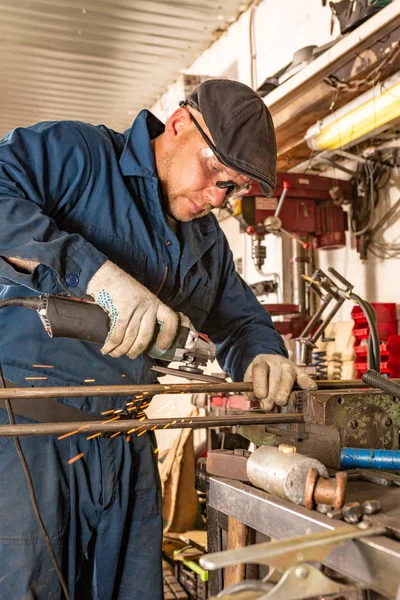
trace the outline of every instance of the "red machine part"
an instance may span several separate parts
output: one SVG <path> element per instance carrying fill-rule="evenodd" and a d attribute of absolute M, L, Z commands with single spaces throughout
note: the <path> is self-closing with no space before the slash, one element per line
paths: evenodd
<path fill-rule="evenodd" d="M 333 201 L 330 193 L 332 189 L 340 188 L 341 198 L 346 202 L 351 202 L 353 195 L 353 186 L 351 182 L 328 178 L 315 175 L 307 175 L 292 173 L 279 173 L 274 197 L 266 198 L 257 184 L 253 184 L 247 195 L 242 199 L 243 215 L 250 227 L 247 231 L 251 234 L 255 232 L 254 227 L 262 225 L 267 218 L 274 216 L 281 195 L 285 192 L 285 198 L 279 213 L 283 229 L 296 236 L 311 236 L 315 249 L 331 249 L 343 247 L 345 243 L 345 232 L 347 228 L 347 219 L 342 207 Z"/>

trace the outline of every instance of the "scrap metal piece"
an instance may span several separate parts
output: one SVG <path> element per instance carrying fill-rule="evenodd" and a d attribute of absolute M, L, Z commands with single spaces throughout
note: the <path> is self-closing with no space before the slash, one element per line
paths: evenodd
<path fill-rule="evenodd" d="M 251 452 L 244 450 L 237 449 L 235 450 L 213 450 L 207 453 L 207 474 L 215 476 L 224 477 L 241 481 L 246 482 L 250 481 L 247 474 L 246 466 L 248 458 L 251 454 Z"/>
<path fill-rule="evenodd" d="M 319 504 L 331 504 L 335 510 L 340 509 L 344 504 L 347 486 L 347 474 L 344 472 L 337 472 L 335 475 L 335 479 L 331 478 L 327 479 L 322 477 L 318 478 L 315 486 L 314 495 L 314 501 Z"/>
<path fill-rule="evenodd" d="M 347 515 L 349 516 L 344 517 L 344 521 L 350 524 L 356 525 L 355 524 L 359 523 L 361 517 L 358 516 L 354 514 Z"/>
<path fill-rule="evenodd" d="M 378 500 L 367 500 L 362 503 L 361 508 L 364 515 L 370 515 L 378 513 L 382 511 L 382 506 L 380 501 Z"/>
<path fill-rule="evenodd" d="M 307 509 L 312 510 L 314 503 L 314 494 L 315 488 L 319 475 L 318 471 L 312 468 L 308 472 L 305 484 L 304 499 L 304 505 Z"/>
<path fill-rule="evenodd" d="M 331 510 L 331 511 L 327 513 L 327 516 L 332 519 L 342 520 L 343 517 L 342 512 L 339 508 L 338 510 Z"/>
<path fill-rule="evenodd" d="M 321 513 L 322 514 L 327 514 L 332 511 L 333 507 L 331 505 L 325 504 L 317 504 L 316 508 L 317 512 Z"/>
<path fill-rule="evenodd" d="M 342 508 L 342 513 L 344 518 L 352 516 L 356 516 L 359 520 L 360 519 L 363 513 L 362 512 L 361 504 L 358 502 L 349 502 L 351 503 L 346 503 Z"/>

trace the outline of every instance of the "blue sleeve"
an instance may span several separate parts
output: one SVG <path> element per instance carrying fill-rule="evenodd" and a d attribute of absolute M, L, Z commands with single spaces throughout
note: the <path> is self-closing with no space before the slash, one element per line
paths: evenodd
<path fill-rule="evenodd" d="M 223 271 L 219 288 L 212 308 L 203 330 L 217 346 L 217 359 L 223 370 L 228 373 L 233 380 L 242 381 L 248 365 L 259 354 L 277 354 L 287 357 L 287 352 L 281 335 L 276 331 L 270 315 L 261 305 L 249 287 L 236 272 L 231 251 L 223 231 L 218 227 L 219 238 L 217 242 L 219 249 L 223 254 Z"/>
<path fill-rule="evenodd" d="M 92 276 L 105 261 L 106 257 L 80 235 L 60 231 L 56 225 L 57 216 L 79 200 L 89 180 L 91 165 L 90 154 L 78 123 L 61 121 L 52 123 L 41 123 L 32 127 L 15 129 L 0 141 L 0 284 L 10 285 L 19 284 L 41 293 L 70 293 L 76 296 L 85 296 L 87 284 Z M 25 273 L 9 264 L 5 259 L 14 257 L 40 263 L 32 273 Z M 73 283 L 73 288 L 68 286 L 69 280 Z M 74 276 L 71 281 L 71 272 Z"/>

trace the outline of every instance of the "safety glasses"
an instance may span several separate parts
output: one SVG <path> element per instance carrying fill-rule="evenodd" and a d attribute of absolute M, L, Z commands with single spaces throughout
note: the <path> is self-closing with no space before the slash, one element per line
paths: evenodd
<path fill-rule="evenodd" d="M 232 200 L 243 195 L 250 189 L 251 185 L 250 183 L 246 183 L 239 185 L 232 180 L 227 180 L 221 179 L 226 171 L 226 167 L 219 161 L 210 147 L 204 147 L 198 151 L 197 156 L 199 161 L 205 178 L 210 186 L 214 186 L 220 189 L 226 189 L 224 201 Z"/>

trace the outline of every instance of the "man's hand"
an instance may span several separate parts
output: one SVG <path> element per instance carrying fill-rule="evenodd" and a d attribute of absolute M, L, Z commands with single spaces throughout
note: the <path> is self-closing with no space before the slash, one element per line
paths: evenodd
<path fill-rule="evenodd" d="M 281 406 L 286 404 L 293 386 L 296 382 L 302 389 L 309 390 L 313 390 L 317 389 L 317 385 L 315 381 L 308 376 L 303 370 L 287 359 L 279 355 L 260 354 L 251 362 L 246 371 L 244 378 L 244 382 L 253 382 L 253 391 L 245 394 L 250 400 L 255 397 L 259 399 L 262 407 L 266 410 L 271 410 L 274 404 Z"/>
<path fill-rule="evenodd" d="M 156 346 L 161 350 L 166 350 L 170 348 L 176 336 L 179 319 L 178 315 L 164 304 L 146 288 L 119 267 L 110 261 L 106 261 L 94 275 L 88 284 L 86 292 L 109 314 L 111 325 L 109 336 L 101 350 L 103 354 L 109 354 L 114 357 L 125 355 L 133 359 L 145 351 L 152 340 L 157 321 L 160 325 L 160 331 L 156 340 Z"/>

